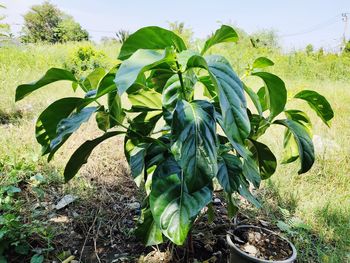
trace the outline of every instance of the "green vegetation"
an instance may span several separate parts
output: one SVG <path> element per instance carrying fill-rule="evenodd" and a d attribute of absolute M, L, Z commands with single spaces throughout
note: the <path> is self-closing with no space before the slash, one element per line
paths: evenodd
<path fill-rule="evenodd" d="M 252 65 L 255 57 L 268 57 L 276 63 L 269 71 L 279 74 L 285 81 L 291 96 L 306 88 L 325 95 L 334 109 L 335 117 L 329 130 L 320 120 L 313 124 L 314 133 L 323 139 L 316 149 L 316 159 L 314 167 L 305 175 L 296 175 L 300 165 L 278 166 L 275 175 L 264 183 L 259 199 L 263 206 L 261 213 L 253 209 L 252 214 L 262 213 L 273 222 L 279 225 L 298 247 L 300 262 L 347 262 L 349 258 L 350 215 L 349 168 L 349 132 L 350 128 L 348 119 L 350 101 L 349 90 L 350 56 L 314 53 L 309 56 L 303 52 L 284 54 L 276 48 L 262 47 L 253 48 L 248 38 L 243 38 L 236 44 L 222 44 L 219 49 L 214 46 L 209 52 L 221 54 L 228 58 L 233 68 L 240 76 L 244 74 L 248 64 Z M 14 103 L 15 86 L 32 81 L 43 75 L 48 67 L 62 67 L 69 62 L 70 55 L 80 46 L 73 43 L 52 45 L 40 44 L 17 47 L 0 47 L 0 54 L 0 90 L 2 95 L 0 99 L 0 117 L 2 125 L 0 125 L 0 168 L 2 189 L 12 186 L 21 189 L 21 193 L 14 193 L 10 200 L 19 204 L 7 212 L 16 215 L 21 222 L 34 222 L 29 224 L 22 241 L 26 240 L 30 244 L 29 255 L 34 256 L 41 248 L 45 257 L 53 258 L 45 253 L 51 249 L 51 236 L 49 227 L 44 226 L 46 233 L 39 237 L 30 235 L 37 226 L 33 220 L 28 218 L 31 205 L 38 195 L 32 191 L 32 199 L 27 199 L 23 185 L 27 185 L 31 177 L 39 173 L 46 179 L 39 187 L 48 195 L 52 194 L 51 187 L 64 187 L 63 193 L 75 193 L 87 202 L 91 196 L 96 195 L 88 177 L 83 173 L 66 185 L 61 186 L 63 169 L 69 154 L 56 153 L 56 158 L 49 164 L 39 156 L 40 151 L 31 132 L 34 128 L 33 118 L 50 103 L 60 98 L 73 95 L 70 84 L 64 83 L 51 84 L 49 88 L 37 91 L 35 96 L 30 96 L 18 104 Z M 274 127 L 271 132 L 277 136 L 262 136 L 262 142 L 270 147 L 277 157 L 281 154 L 282 140 L 275 139 L 283 132 L 282 128 Z M 115 43 L 106 43 L 102 45 L 93 46 L 95 50 L 102 51 L 108 57 L 102 59 L 107 70 L 115 63 L 108 60 L 118 54 L 119 48 Z M 103 160 L 103 165 L 96 165 L 101 158 L 93 154 L 90 164 L 99 173 L 106 169 L 121 169 Z M 86 138 L 81 133 L 68 141 L 69 146 L 63 146 L 62 151 L 68 150 L 71 154 Z M 301 108 L 313 118 L 316 116 L 300 101 L 288 99 L 288 106 Z M 251 80 L 248 84 L 252 87 L 262 84 L 256 80 Z M 123 144 L 118 142 L 119 147 L 118 156 L 122 155 Z M 109 156 L 115 156 L 115 151 L 110 149 Z M 88 128 L 95 132 L 98 137 L 99 132 L 92 128 Z M 115 141 L 109 147 L 115 148 Z M 253 105 L 249 100 L 247 105 Z M 87 126 L 83 125 L 84 132 Z"/>
<path fill-rule="evenodd" d="M 87 31 L 82 29 L 79 23 L 78 23 L 70 16 L 61 11 L 57 7 L 52 4 L 48 2 L 44 2 L 44 3 L 40 5 L 36 5 L 32 6 L 30 11 L 24 15 L 25 24 L 23 28 L 23 32 L 22 41 L 27 43 L 46 42 L 52 43 L 72 41 L 77 41 L 88 40 L 89 36 Z"/>

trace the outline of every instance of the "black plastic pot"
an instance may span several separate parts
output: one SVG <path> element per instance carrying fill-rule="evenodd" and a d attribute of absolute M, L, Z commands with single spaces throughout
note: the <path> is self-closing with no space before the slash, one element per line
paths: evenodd
<path fill-rule="evenodd" d="M 272 231 L 267 229 L 256 226 L 248 225 L 240 225 L 235 228 L 234 232 L 239 229 L 246 228 L 250 228 L 261 229 L 262 231 L 270 233 L 278 236 L 282 239 L 286 241 L 289 245 L 292 251 L 292 255 L 288 259 L 280 261 L 277 261 L 265 260 L 254 257 L 248 254 L 243 251 L 233 243 L 231 239 L 231 235 L 227 234 L 227 240 L 228 246 L 230 250 L 230 258 L 228 262 L 231 263 L 249 263 L 253 262 L 264 263 L 291 263 L 295 261 L 297 256 L 297 254 L 296 250 L 294 246 L 291 242 Z"/>

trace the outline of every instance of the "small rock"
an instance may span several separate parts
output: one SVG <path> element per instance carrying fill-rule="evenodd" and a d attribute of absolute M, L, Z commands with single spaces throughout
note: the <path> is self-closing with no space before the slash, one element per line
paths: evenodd
<path fill-rule="evenodd" d="M 257 242 L 261 240 L 261 234 L 258 232 L 256 232 L 255 235 L 255 241 Z"/>
<path fill-rule="evenodd" d="M 248 241 L 248 242 L 252 243 L 253 241 L 254 243 L 255 237 L 254 233 L 250 232 L 248 234 L 248 239 L 247 237 Z"/>
<path fill-rule="evenodd" d="M 48 220 L 55 223 L 66 223 L 70 221 L 70 219 L 66 216 L 59 216 L 51 218 Z"/>
<path fill-rule="evenodd" d="M 256 247 L 252 245 L 246 244 L 243 248 L 245 252 L 249 253 L 250 254 L 255 256 L 258 252 L 257 248 Z"/>
<path fill-rule="evenodd" d="M 72 195 L 68 194 L 69 195 L 65 195 L 55 206 L 55 209 L 58 210 L 59 210 L 65 207 L 76 200 L 78 198 Z"/>
<path fill-rule="evenodd" d="M 139 202 L 134 202 L 130 203 L 127 205 L 129 209 L 134 210 L 140 209 L 141 206 Z"/>
<path fill-rule="evenodd" d="M 213 203 L 214 205 L 218 205 L 221 204 L 221 200 L 218 198 L 214 198 Z"/>

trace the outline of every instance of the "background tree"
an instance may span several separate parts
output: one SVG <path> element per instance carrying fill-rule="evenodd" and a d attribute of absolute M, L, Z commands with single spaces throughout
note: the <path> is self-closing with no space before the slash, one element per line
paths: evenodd
<path fill-rule="evenodd" d="M 125 42 L 128 37 L 129 37 L 130 33 L 128 30 L 120 29 L 119 31 L 115 33 L 117 41 L 122 44 Z"/>
<path fill-rule="evenodd" d="M 305 49 L 305 51 L 307 55 L 311 55 L 313 53 L 314 49 L 312 44 L 308 44 Z"/>
<path fill-rule="evenodd" d="M 343 53 L 346 54 L 350 54 L 350 39 L 345 45 L 344 50 L 343 48 Z"/>
<path fill-rule="evenodd" d="M 75 41 L 88 40 L 88 32 L 82 29 L 79 23 L 74 20 L 73 17 L 66 14 L 60 10 L 54 5 L 46 1 L 40 5 L 35 5 L 31 7 L 31 10 L 24 15 L 24 19 L 25 23 L 23 29 L 22 42 L 48 42 L 53 43 L 71 41 Z"/>
<path fill-rule="evenodd" d="M 3 23 L 2 20 L 3 20 L 7 17 L 4 15 L 0 15 L 0 37 L 4 37 L 5 35 L 5 37 L 9 36 L 10 32 L 10 27 L 7 23 Z M 0 9 L 2 9 L 7 8 L 4 5 L 0 4 Z"/>
<path fill-rule="evenodd" d="M 185 26 L 184 22 L 180 22 L 177 21 L 173 22 L 169 22 L 169 29 L 178 35 L 184 40 L 186 44 L 191 44 L 193 41 L 193 34 L 194 34 L 191 28 Z"/>

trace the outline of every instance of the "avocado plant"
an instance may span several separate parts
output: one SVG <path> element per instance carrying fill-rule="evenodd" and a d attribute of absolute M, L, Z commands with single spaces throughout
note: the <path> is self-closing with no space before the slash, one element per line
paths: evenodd
<path fill-rule="evenodd" d="M 64 170 L 64 177 L 66 182 L 72 179 L 86 162 L 94 148 L 103 141 L 118 135 L 124 136 L 124 152 L 136 184 L 145 188 L 146 195 L 137 231 L 146 245 L 159 244 L 166 238 L 179 245 L 183 244 L 196 218 L 212 201 L 214 181 L 227 193 L 228 211 L 235 211 L 234 194 L 238 194 L 258 207 L 259 203 L 249 189 L 258 188 L 262 179 L 267 179 L 276 171 L 277 159 L 267 146 L 258 140 L 273 125 L 285 126 L 283 164 L 301 160 L 299 174 L 307 172 L 313 165 L 315 158 L 312 140 L 310 119 L 303 111 L 287 108 L 287 92 L 284 82 L 277 76 L 265 70 L 275 63 L 264 57 L 259 57 L 248 67 L 243 78 L 259 78 L 264 85 L 256 92 L 239 78 L 226 58 L 220 55 L 205 55 L 212 46 L 226 42 L 238 42 L 238 35 L 232 27 L 223 24 L 205 43 L 201 51 L 188 50 L 183 40 L 173 32 L 156 26 L 141 28 L 129 37 L 122 45 L 118 58 L 120 62 L 109 71 L 98 68 L 85 78 L 77 80 L 69 70 L 50 68 L 43 77 L 34 83 L 19 85 L 16 90 L 16 102 L 47 84 L 62 80 L 71 81 L 73 90 L 83 92 L 85 96 L 67 97 L 55 101 L 40 114 L 36 123 L 36 138 L 42 147 L 42 155 L 48 155 L 49 162 L 55 153 L 82 124 L 94 116 L 98 127 L 103 133 L 100 137 L 84 142 L 71 156 Z M 315 91 L 303 90 L 291 98 L 306 101 L 327 126 L 333 117 L 333 111 L 326 99 Z M 246 97 L 252 101 L 253 108 L 248 110 Z"/>

